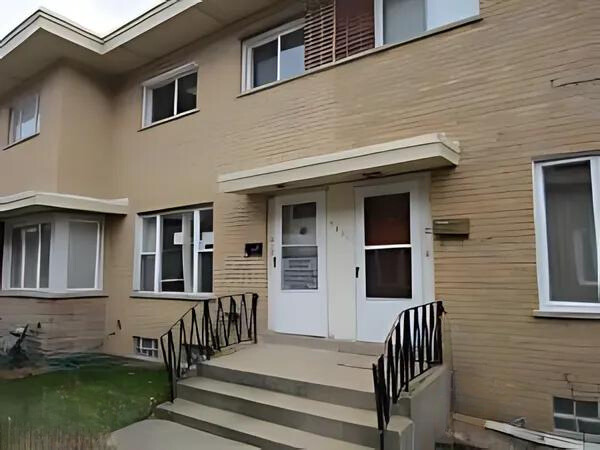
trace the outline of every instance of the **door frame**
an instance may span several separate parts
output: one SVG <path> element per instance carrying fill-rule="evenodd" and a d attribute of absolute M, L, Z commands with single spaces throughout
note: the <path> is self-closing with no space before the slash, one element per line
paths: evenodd
<path fill-rule="evenodd" d="M 329 329 L 329 313 L 327 267 L 327 221 L 326 190 L 321 189 L 278 195 L 269 199 L 268 206 L 268 243 L 267 262 L 268 268 L 267 272 L 268 294 L 268 328 L 276 332 L 311 336 L 328 337 Z M 282 224 L 281 209 L 283 205 L 297 204 L 315 202 L 317 206 L 317 214 L 316 223 L 318 255 L 318 288 L 314 290 L 304 290 L 290 291 L 287 295 L 291 296 L 312 295 L 319 296 L 321 302 L 319 317 L 314 318 L 315 327 L 312 332 L 304 333 L 297 331 L 303 327 L 292 328 L 280 326 L 279 319 L 283 313 L 280 309 L 282 305 L 277 302 L 282 301 L 281 292 L 281 269 L 282 259 L 280 254 L 281 248 L 281 228 Z"/>
<path fill-rule="evenodd" d="M 395 177 L 386 181 L 381 180 L 379 184 L 362 184 L 354 186 L 355 198 L 355 259 L 358 275 L 355 279 L 356 285 L 355 293 L 356 311 L 356 340 L 361 341 L 372 341 L 361 328 L 361 320 L 369 320 L 367 309 L 378 310 L 389 319 L 390 325 L 401 310 L 399 303 L 405 300 L 373 300 L 370 305 L 366 299 L 366 278 L 364 239 L 364 198 L 369 196 L 388 195 L 404 192 L 410 192 L 411 230 L 411 265 L 412 297 L 407 307 L 416 306 L 434 300 L 433 236 L 431 231 L 432 223 L 429 195 L 430 189 L 430 173 L 419 174 L 413 174 L 401 177 Z M 419 261 L 415 261 L 415 255 L 419 255 Z"/>

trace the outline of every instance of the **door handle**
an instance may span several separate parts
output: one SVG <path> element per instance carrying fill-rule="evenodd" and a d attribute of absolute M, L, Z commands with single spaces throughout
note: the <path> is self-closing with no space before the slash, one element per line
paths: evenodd
<path fill-rule="evenodd" d="M 355 278 L 359 278 L 359 273 L 360 267 L 356 266 L 358 267 L 355 267 Z"/>
<path fill-rule="evenodd" d="M 276 256 L 274 256 L 273 259 L 273 267 L 276 268 Z"/>

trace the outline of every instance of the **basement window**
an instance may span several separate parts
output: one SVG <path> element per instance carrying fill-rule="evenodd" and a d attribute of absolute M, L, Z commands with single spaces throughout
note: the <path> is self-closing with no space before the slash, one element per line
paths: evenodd
<path fill-rule="evenodd" d="M 134 353 L 137 355 L 152 358 L 158 358 L 159 352 L 158 339 L 133 336 L 134 346 Z"/>
<path fill-rule="evenodd" d="M 600 408 L 597 400 L 590 401 L 586 401 L 555 397 L 553 398 L 554 410 L 554 422 L 555 430 L 559 431 L 583 434 L 590 434 L 600 436 Z"/>
<path fill-rule="evenodd" d="M 57 214 L 42 214 L 7 220 L 5 224 L 3 260 L 3 290 L 45 291 L 51 293 L 78 291 L 100 290 L 102 285 L 102 274 L 101 270 L 102 252 L 103 219 L 97 216 L 55 213 Z"/>
<path fill-rule="evenodd" d="M 174 211 L 139 216 L 137 246 L 138 250 L 136 276 L 134 290 L 147 293 L 212 293 L 213 259 L 214 238 L 213 233 L 213 211 L 211 207 Z"/>
<path fill-rule="evenodd" d="M 600 157 L 585 157 L 539 163 L 534 165 L 535 189 L 535 213 L 538 262 L 538 279 L 541 310 L 560 312 L 600 312 L 600 294 L 597 238 L 600 224 L 600 210 L 595 203 L 595 191 L 600 184 Z"/>
<path fill-rule="evenodd" d="M 144 91 L 143 126 L 149 126 L 190 112 L 196 110 L 197 106 L 197 66 L 194 64 L 189 64 L 166 73 L 147 81 L 143 85 Z"/>
<path fill-rule="evenodd" d="M 243 91 L 297 76 L 304 72 L 304 20 L 298 20 L 277 28 L 245 41 L 243 45 Z"/>
<path fill-rule="evenodd" d="M 10 122 L 8 144 L 11 145 L 35 135 L 39 132 L 39 95 L 35 94 L 21 98 L 12 105 L 10 109 Z"/>

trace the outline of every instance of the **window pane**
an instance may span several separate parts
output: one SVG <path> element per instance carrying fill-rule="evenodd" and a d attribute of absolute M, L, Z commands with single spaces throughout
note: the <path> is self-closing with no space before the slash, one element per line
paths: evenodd
<path fill-rule="evenodd" d="M 550 300 L 558 301 L 598 302 L 598 287 L 595 227 L 593 209 L 590 166 L 588 161 L 577 163 L 543 167 L 545 194 L 550 284 Z"/>
<path fill-rule="evenodd" d="M 410 233 L 410 193 L 396 194 L 365 198 L 364 203 L 365 239 L 366 246 L 377 245 L 410 244 L 411 240 Z"/>
<path fill-rule="evenodd" d="M 200 212 L 200 250 L 214 249 L 213 215 L 213 210 L 205 210 Z"/>
<path fill-rule="evenodd" d="M 197 105 L 196 103 L 197 91 L 197 73 L 195 72 L 183 77 L 178 80 L 178 99 L 177 114 L 195 109 Z"/>
<path fill-rule="evenodd" d="M 10 129 L 9 144 L 20 140 L 20 131 L 21 129 L 19 119 L 20 121 L 20 111 L 13 108 L 10 112 Z"/>
<path fill-rule="evenodd" d="M 412 298 L 411 249 L 405 248 L 394 248 L 396 249 L 373 250 L 367 250 L 365 255 L 366 263 L 366 293 L 368 298 Z"/>
<path fill-rule="evenodd" d="M 152 122 L 154 122 L 170 117 L 174 115 L 175 80 L 164 86 L 152 89 Z"/>
<path fill-rule="evenodd" d="M 425 4 L 425 0 L 384 0 L 383 9 L 384 44 L 392 43 L 404 41 L 424 33 L 426 29 Z"/>
<path fill-rule="evenodd" d="M 68 280 L 67 285 L 69 289 L 91 289 L 96 287 L 97 257 L 98 233 L 99 224 L 94 222 L 69 222 L 68 275 Z"/>
<path fill-rule="evenodd" d="M 268 43 L 253 49 L 253 87 L 261 86 L 272 82 L 277 81 L 277 62 L 278 44 L 277 39 Z"/>
<path fill-rule="evenodd" d="M 31 136 L 37 132 L 37 116 L 36 112 L 37 108 L 37 96 L 33 96 L 28 98 L 22 103 L 21 108 L 22 113 L 21 116 L 21 139 L 23 139 Z"/>
<path fill-rule="evenodd" d="M 142 255 L 141 260 L 141 270 L 140 289 L 143 291 L 154 291 L 155 267 L 155 255 Z"/>
<path fill-rule="evenodd" d="M 294 205 L 284 205 L 282 208 L 282 241 L 283 245 L 316 245 L 316 203 L 309 203 Z"/>
<path fill-rule="evenodd" d="M 318 248 L 315 246 L 301 246 L 297 247 L 282 247 L 282 290 L 311 290 L 318 289 Z"/>
<path fill-rule="evenodd" d="M 40 266 L 40 288 L 49 288 L 49 272 L 50 256 L 51 234 L 51 224 L 41 224 L 41 243 Z"/>
<path fill-rule="evenodd" d="M 578 422 L 579 432 L 583 433 L 590 434 L 600 435 L 600 422 L 582 419 L 577 421 Z"/>
<path fill-rule="evenodd" d="M 595 402 L 587 401 L 576 401 L 576 416 L 580 417 L 593 418 L 598 418 L 598 402 L 594 401 Z"/>
<path fill-rule="evenodd" d="M 280 78 L 283 79 L 289 78 L 304 73 L 304 29 L 300 29 L 286 35 L 281 36 L 280 74 Z"/>
<path fill-rule="evenodd" d="M 156 217 L 148 217 L 143 219 L 142 244 L 142 252 L 156 252 Z"/>
<path fill-rule="evenodd" d="M 183 255 L 181 241 L 182 243 L 182 220 L 181 215 L 162 217 L 162 267 L 161 276 L 162 290 L 169 292 L 183 292 L 184 288 L 183 281 Z"/>
<path fill-rule="evenodd" d="M 454 0 L 450 2 L 447 0 L 428 0 L 427 5 L 427 28 L 432 29 L 474 16 L 479 15 L 479 4 L 480 0 Z"/>
<path fill-rule="evenodd" d="M 574 415 L 574 401 L 571 399 L 562 398 L 554 397 L 554 413 L 569 414 Z"/>
<path fill-rule="evenodd" d="M 38 272 L 38 261 L 39 239 L 39 226 L 34 226 L 25 228 L 25 233 L 24 237 L 25 241 L 25 255 L 24 278 L 24 288 L 33 289 L 37 289 Z"/>
<path fill-rule="evenodd" d="M 213 284 L 212 280 L 213 274 L 213 252 L 204 252 L 202 253 L 198 253 L 198 284 L 200 292 L 209 293 L 213 291 Z"/>
<path fill-rule="evenodd" d="M 554 417 L 555 428 L 557 429 L 571 431 L 577 431 L 575 419 L 563 418 L 558 417 Z"/>
<path fill-rule="evenodd" d="M 13 230 L 12 234 L 11 251 L 11 288 L 21 288 L 22 258 L 22 229 L 18 228 Z"/>

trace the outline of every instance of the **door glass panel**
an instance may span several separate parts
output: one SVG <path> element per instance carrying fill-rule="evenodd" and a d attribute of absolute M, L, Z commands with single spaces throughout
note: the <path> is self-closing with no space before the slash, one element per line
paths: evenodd
<path fill-rule="evenodd" d="M 316 215 L 316 202 L 293 205 L 283 205 L 282 210 L 282 262 L 281 266 L 282 280 L 281 286 L 283 290 L 318 290 L 318 257 Z"/>
<path fill-rule="evenodd" d="M 380 245 L 410 244 L 410 193 L 402 193 L 365 198 L 364 205 L 365 243 L 367 246 Z"/>
<path fill-rule="evenodd" d="M 408 299 L 412 298 L 411 248 L 393 248 L 389 249 L 366 250 L 365 258 L 366 266 L 366 292 L 367 298 L 404 298 Z"/>
<path fill-rule="evenodd" d="M 598 285 L 595 223 L 594 218 L 590 167 L 589 161 L 544 167 L 544 185 L 546 209 L 547 236 L 550 283 L 550 299 L 554 301 L 598 302 Z"/>

